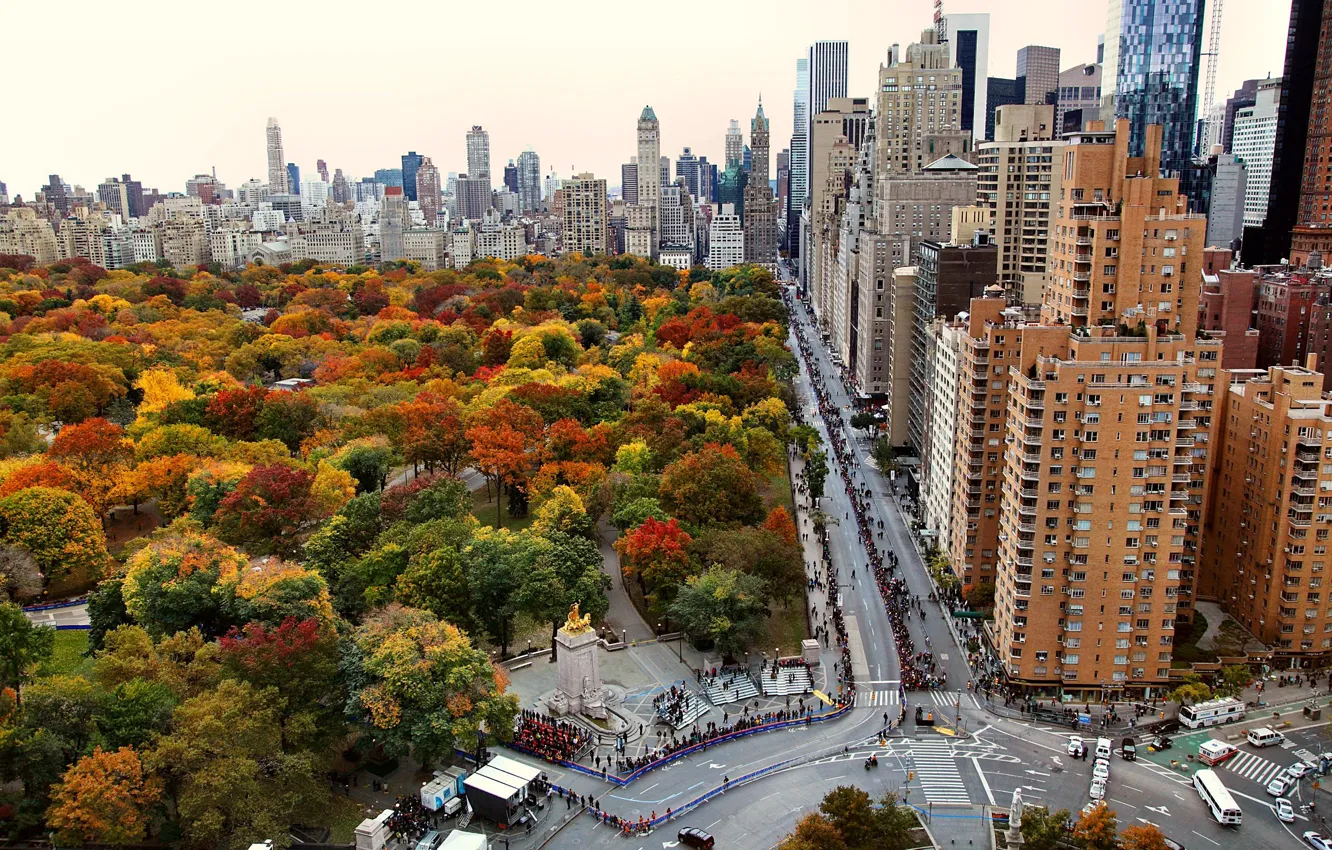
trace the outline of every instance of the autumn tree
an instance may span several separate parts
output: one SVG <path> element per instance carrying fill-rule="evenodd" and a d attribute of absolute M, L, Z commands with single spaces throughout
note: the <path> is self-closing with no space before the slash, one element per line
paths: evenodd
<path fill-rule="evenodd" d="M 1065 827 L 1070 817 L 1068 810 L 1064 809 L 1052 812 L 1045 806 L 1027 806 L 1022 813 L 1020 830 L 1023 840 L 1023 846 L 1029 850 L 1055 850 L 1066 835 Z"/>
<path fill-rule="evenodd" d="M 473 648 L 463 632 L 423 611 L 393 606 L 370 617 L 353 635 L 346 662 L 350 714 L 371 726 L 388 754 L 400 756 L 410 753 L 425 766 L 451 752 L 455 746 L 472 747 L 483 722 L 492 734 L 505 738 L 510 732 L 519 705 L 516 697 L 505 693 L 509 683 L 503 671 L 492 666 L 485 653 Z"/>
<path fill-rule="evenodd" d="M 48 581 L 71 576 L 81 583 L 100 578 L 109 561 L 101 524 L 86 500 L 67 491 L 35 486 L 0 499 L 0 527 L 5 542 L 29 551 Z"/>
<path fill-rule="evenodd" d="M 692 540 L 673 517 L 664 523 L 649 515 L 641 524 L 616 540 L 615 547 L 625 562 L 622 566 L 625 576 L 635 576 L 642 591 L 664 602 L 674 598 L 676 590 L 691 572 L 687 548 Z"/>
<path fill-rule="evenodd" d="M 778 844 L 777 850 L 849 850 L 847 844 L 829 818 L 817 812 L 811 812 L 798 821 L 792 834 Z"/>
<path fill-rule="evenodd" d="M 474 466 L 494 485 L 497 498 L 496 526 L 500 527 L 502 520 L 499 496 L 504 485 L 521 491 L 540 444 L 542 422 L 540 416 L 530 408 L 501 398 L 490 410 L 479 413 L 465 434 L 471 445 Z"/>
<path fill-rule="evenodd" d="M 325 422 L 325 417 L 318 403 L 313 396 L 304 392 L 273 392 L 266 396 L 256 419 L 258 438 L 281 441 L 293 453 L 299 450 L 302 442 L 314 435 Z"/>
<path fill-rule="evenodd" d="M 233 548 L 182 523 L 158 533 L 128 560 L 123 587 L 123 596 L 128 613 L 151 634 L 158 637 L 197 627 L 210 636 L 221 634 L 228 626 L 226 613 L 240 575 L 247 565 L 247 559 Z"/>
<path fill-rule="evenodd" d="M 710 443 L 697 451 L 688 454 L 664 469 L 661 485 L 661 498 L 663 506 L 682 521 L 695 526 L 714 524 L 749 524 L 761 518 L 762 502 L 758 494 L 757 479 L 733 446 Z"/>
<path fill-rule="evenodd" d="M 1169 850 L 1170 845 L 1166 843 L 1165 836 L 1158 827 L 1153 824 L 1135 824 L 1124 829 L 1120 836 L 1120 847 L 1124 850 Z"/>
<path fill-rule="evenodd" d="M 256 466 L 240 480 L 235 489 L 219 503 L 214 519 L 219 535 L 229 542 L 248 546 L 252 551 L 268 552 L 290 548 L 295 542 L 290 538 L 302 525 L 318 517 L 319 511 L 311 493 L 314 476 L 307 471 L 280 464 Z"/>
<path fill-rule="evenodd" d="M 1117 850 L 1119 843 L 1117 832 L 1118 825 L 1115 811 L 1106 806 L 1102 805 L 1080 813 L 1074 825 L 1073 836 L 1088 850 Z"/>
<path fill-rule="evenodd" d="M 122 427 L 104 419 L 96 418 L 62 428 L 51 444 L 47 454 L 70 469 L 75 478 L 78 490 L 93 507 L 99 520 L 113 504 L 112 497 L 120 483 L 121 476 L 126 472 L 134 450 Z"/>
<path fill-rule="evenodd" d="M 97 746 L 91 754 L 83 757 L 66 771 L 61 783 L 53 788 L 51 806 L 47 814 L 47 822 L 61 844 L 76 846 L 91 843 L 117 846 L 142 842 L 148 836 L 155 806 L 162 797 L 161 781 L 145 772 L 137 751 L 127 747 L 108 752 Z"/>
<path fill-rule="evenodd" d="M 790 545 L 796 545 L 798 541 L 797 531 L 794 522 L 784 506 L 779 505 L 770 511 L 761 527 L 776 534 L 786 543 Z"/>

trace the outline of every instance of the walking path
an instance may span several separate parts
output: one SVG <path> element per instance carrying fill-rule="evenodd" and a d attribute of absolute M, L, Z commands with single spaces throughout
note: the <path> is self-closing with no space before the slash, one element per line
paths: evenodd
<path fill-rule="evenodd" d="M 618 530 L 603 520 L 598 526 L 599 546 L 603 561 L 602 570 L 611 580 L 610 605 L 605 620 L 617 636 L 628 642 L 647 640 L 654 638 L 654 631 L 638 612 L 624 586 L 624 578 L 620 567 L 618 554 L 613 547 L 618 537 Z"/>

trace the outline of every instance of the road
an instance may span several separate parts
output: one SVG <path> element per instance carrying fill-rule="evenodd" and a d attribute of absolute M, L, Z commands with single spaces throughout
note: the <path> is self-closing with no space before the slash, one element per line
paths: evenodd
<path fill-rule="evenodd" d="M 910 723 L 881 745 L 876 736 L 886 711 L 896 715 L 899 669 L 886 614 L 872 581 L 865 581 L 866 557 L 852 522 L 844 518 L 851 506 L 840 476 L 832 463 L 823 508 L 843 521 L 829 531 L 832 556 L 844 583 L 840 590 L 853 644 L 863 645 L 865 671 L 857 670 L 858 698 L 852 717 L 834 723 L 755 736 L 718 747 L 650 773 L 623 789 L 542 764 L 554 781 L 596 798 L 601 807 L 629 820 L 662 813 L 722 786 L 722 776 L 736 777 L 785 762 L 789 765 L 746 785 L 734 787 L 649 836 L 627 839 L 588 816 L 577 818 L 555 835 L 548 847 L 673 848 L 677 828 L 696 825 L 715 835 L 719 847 L 762 848 L 774 845 L 837 784 L 855 784 L 877 797 L 887 790 L 902 793 L 921 810 L 939 844 L 985 846 L 988 836 L 982 805 L 1006 809 L 1019 788 L 1026 803 L 1076 812 L 1088 803 L 1091 763 L 1071 760 L 1066 753 L 1068 729 L 995 717 L 968 693 L 913 690 L 906 700 L 938 708 L 945 718 L 960 713 L 965 735 L 951 739 Z M 1289 829 L 1274 818 L 1269 798 L 1255 780 L 1276 768 L 1251 761 L 1224 776 L 1246 816 L 1238 833 L 1215 824 L 1182 772 L 1170 768 L 1168 755 L 1128 762 L 1113 756 L 1108 801 L 1123 826 L 1151 822 L 1178 843 L 1193 850 L 1213 850 L 1242 841 L 1247 848 L 1297 848 L 1301 831 L 1319 826 L 1305 814 Z M 911 592 L 926 598 L 932 587 L 884 476 L 864 463 L 866 447 L 852 443 L 861 468 L 852 475 L 873 489 L 873 519 L 885 522 L 883 546 L 895 551 Z M 913 641 L 922 646 L 927 635 L 937 655 L 947 654 L 948 682 L 965 684 L 970 674 L 964 652 L 955 645 L 940 610 L 927 608 L 931 616 L 911 623 Z M 826 435 L 813 400 L 806 363 L 795 384 L 806 419 Z M 1252 754 L 1274 764 L 1294 761 L 1299 752 L 1328 750 L 1311 739 L 1327 731 L 1321 728 L 1297 737 L 1283 760 Z M 800 318 L 823 376 L 837 374 L 805 317 Z M 849 431 L 850 401 L 834 379 L 826 385 Z M 529 839 L 512 842 L 515 850 L 533 847 L 551 836 L 549 820 Z M 1313 793 L 1308 781 L 1294 794 L 1297 805 Z M 877 753 L 880 767 L 866 771 L 865 757 Z M 557 799 L 555 816 L 565 814 Z"/>

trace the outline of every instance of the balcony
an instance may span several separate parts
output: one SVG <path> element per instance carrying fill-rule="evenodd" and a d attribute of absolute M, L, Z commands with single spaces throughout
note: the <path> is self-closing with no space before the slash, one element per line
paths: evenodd
<path fill-rule="evenodd" d="M 1198 427 L 1195 419 L 1181 419 L 1177 424 L 1178 430 L 1191 430 Z"/>
<path fill-rule="evenodd" d="M 1301 451 L 1296 453 L 1296 459 L 1301 462 L 1308 463 L 1319 463 L 1322 458 L 1320 452 L 1313 452 Z"/>

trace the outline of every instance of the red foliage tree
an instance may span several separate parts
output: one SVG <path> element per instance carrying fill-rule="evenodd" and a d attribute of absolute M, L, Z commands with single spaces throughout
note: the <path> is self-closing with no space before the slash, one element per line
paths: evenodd
<path fill-rule="evenodd" d="M 650 593 L 656 596 L 668 598 L 675 596 L 675 591 L 688 575 L 689 567 L 688 546 L 692 541 L 691 536 L 680 527 L 676 519 L 672 518 L 665 523 L 649 516 L 642 524 L 626 533 L 616 541 L 615 547 L 623 558 L 622 569 L 626 577 L 636 577 L 645 594 Z"/>
<path fill-rule="evenodd" d="M 481 339 L 483 365 L 496 366 L 506 364 L 510 356 L 513 343 L 513 332 L 491 328 Z"/>
<path fill-rule="evenodd" d="M 784 506 L 779 505 L 770 511 L 762 526 L 766 530 L 774 532 L 785 542 L 791 545 L 795 545 L 797 541 L 797 533 L 795 524 Z"/>
<path fill-rule="evenodd" d="M 237 485 L 236 489 L 222 500 L 214 517 L 220 536 L 227 541 L 248 546 L 255 551 L 270 551 L 286 549 L 294 545 L 291 535 L 307 522 L 319 516 L 319 508 L 311 493 L 313 475 L 307 471 L 280 464 L 255 466 Z"/>
<path fill-rule="evenodd" d="M 223 436 L 239 440 L 251 440 L 255 435 L 258 421 L 269 391 L 262 387 L 254 386 L 242 388 L 220 390 L 208 403 L 205 413 L 205 421 L 210 429 Z"/>

